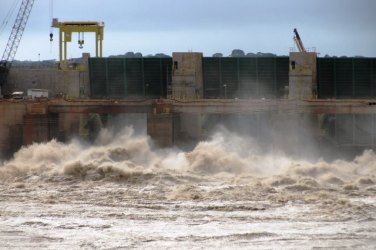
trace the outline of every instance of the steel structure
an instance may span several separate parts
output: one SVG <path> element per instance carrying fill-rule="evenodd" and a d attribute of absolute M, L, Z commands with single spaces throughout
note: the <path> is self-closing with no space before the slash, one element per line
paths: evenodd
<path fill-rule="evenodd" d="M 40 113 L 41 110 L 45 113 L 110 113 L 152 113 L 154 109 L 156 113 L 180 113 L 203 114 L 254 114 L 263 113 L 286 114 L 376 114 L 376 102 L 373 100 L 304 100 L 272 99 L 261 100 L 253 99 L 207 99 L 193 100 L 155 99 L 121 100 L 85 99 L 71 99 L 67 100 L 61 99 L 53 99 L 41 103 L 29 102 L 24 104 L 32 107 L 26 108 L 32 113 Z M 40 109 L 40 105 L 46 108 Z M 31 106 L 37 105 L 35 109 Z"/>
<path fill-rule="evenodd" d="M 294 35 L 294 40 L 298 48 L 299 52 L 306 52 L 306 50 L 301 39 L 299 34 L 296 28 L 294 29 L 295 37 Z"/>
<path fill-rule="evenodd" d="M 82 34 L 86 32 L 94 32 L 96 39 L 96 57 L 102 57 L 102 50 L 104 23 L 102 22 L 80 21 L 60 22 L 55 17 L 52 21 L 52 27 L 59 29 L 59 49 L 60 69 L 68 69 L 67 54 L 67 43 L 72 41 L 72 33 L 75 32 Z M 78 42 L 81 49 L 85 41 L 82 36 L 82 40 L 79 38 Z"/>
<path fill-rule="evenodd" d="M 20 7 L 8 41 L 0 63 L 0 91 L 2 85 L 6 82 L 7 76 L 10 69 L 19 45 L 25 28 L 33 6 L 35 0 L 23 0 Z"/>

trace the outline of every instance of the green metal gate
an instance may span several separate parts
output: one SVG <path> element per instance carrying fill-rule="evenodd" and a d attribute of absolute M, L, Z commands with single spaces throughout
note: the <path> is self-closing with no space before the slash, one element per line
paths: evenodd
<path fill-rule="evenodd" d="M 376 83 L 376 58 L 317 58 L 318 84 L 318 92 L 319 98 L 355 99 L 364 98 L 374 98 L 376 95 L 376 91 L 375 87 Z"/>
<path fill-rule="evenodd" d="M 285 94 L 286 86 L 288 86 L 289 62 L 289 57 L 228 57 L 224 58 L 204 57 L 203 60 L 204 82 L 204 98 L 270 98 L 283 97 Z"/>
<path fill-rule="evenodd" d="M 167 83 L 171 81 L 171 72 L 172 58 L 90 58 L 89 62 L 91 97 L 94 98 L 138 98 L 142 97 L 153 98 L 158 98 L 162 96 L 166 96 L 167 90 Z"/>

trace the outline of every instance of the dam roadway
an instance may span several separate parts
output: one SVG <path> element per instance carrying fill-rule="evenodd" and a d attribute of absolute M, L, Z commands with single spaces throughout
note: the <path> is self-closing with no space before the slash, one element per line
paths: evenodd
<path fill-rule="evenodd" d="M 27 106 L 28 113 L 97 113 L 101 114 L 106 113 L 112 114 L 117 113 L 181 113 L 204 114 L 227 114 L 242 113 L 247 114 L 267 112 L 278 113 L 301 113 L 324 114 L 372 114 L 376 113 L 376 100 L 337 100 L 339 99 L 327 100 L 320 99 L 312 100 L 295 100 L 279 99 L 275 100 L 269 99 L 199 99 L 185 100 L 163 99 L 125 100 L 84 99 L 50 99 L 52 100 L 29 101 L 6 101 L 12 103 L 23 104 Z M 6 102 L 0 101 L 0 105 Z"/>

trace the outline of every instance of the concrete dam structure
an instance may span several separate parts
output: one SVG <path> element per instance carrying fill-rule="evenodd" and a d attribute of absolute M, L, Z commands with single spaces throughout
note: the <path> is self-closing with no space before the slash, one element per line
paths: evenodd
<path fill-rule="evenodd" d="M 282 146 L 288 142 L 291 153 L 299 154 L 299 144 L 316 144 L 323 149 L 327 147 L 347 150 L 374 148 L 376 144 L 376 108 L 374 99 L 376 94 L 376 58 L 318 58 L 315 52 L 292 52 L 289 57 L 203 57 L 202 53 L 175 53 L 169 58 L 91 58 L 85 53 L 80 64 L 71 64 L 68 69 L 61 70 L 56 67 L 45 67 L 41 64 L 30 67 L 20 67 L 14 66 L 10 72 L 8 84 L 4 89 L 26 91 L 33 88 L 48 89 L 50 98 L 13 100 L 9 99 L 0 99 L 1 130 L 0 137 L 0 149 L 4 157 L 9 157 L 23 145 L 50 140 L 54 138 L 64 141 L 77 137 L 93 142 L 99 130 L 116 117 L 131 117 L 144 124 L 147 132 L 158 146 L 181 146 L 192 144 L 207 137 L 214 128 L 220 124 L 231 130 L 247 134 L 259 139 L 267 148 L 271 145 Z"/>

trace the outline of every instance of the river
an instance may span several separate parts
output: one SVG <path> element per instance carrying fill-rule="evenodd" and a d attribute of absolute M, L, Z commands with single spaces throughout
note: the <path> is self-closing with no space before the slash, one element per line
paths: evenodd
<path fill-rule="evenodd" d="M 328 162 L 318 159 L 314 162 L 287 156 L 277 151 L 262 153 L 251 139 L 218 133 L 189 151 L 183 151 L 177 148 L 165 149 L 155 148 L 148 137 L 134 134 L 132 128 L 128 128 L 119 135 L 103 130 L 94 146 L 75 140 L 65 144 L 55 141 L 30 145 L 19 150 L 12 159 L 3 162 L 0 168 L 0 249 L 216 249 L 376 249 L 376 154 L 368 149 L 351 161 L 339 160 Z"/>

